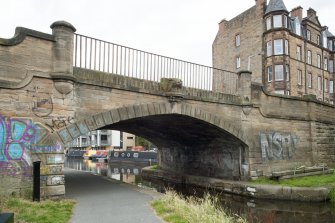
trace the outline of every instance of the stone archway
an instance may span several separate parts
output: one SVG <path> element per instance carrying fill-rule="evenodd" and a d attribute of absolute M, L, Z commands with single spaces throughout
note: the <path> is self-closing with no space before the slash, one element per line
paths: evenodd
<path fill-rule="evenodd" d="M 72 141 L 74 139 L 91 131 L 108 127 L 112 129 L 128 132 L 141 136 L 150 140 L 160 147 L 159 164 L 162 168 L 173 171 L 184 171 L 189 174 L 198 174 L 220 178 L 237 179 L 243 178 L 248 175 L 247 150 L 248 146 L 246 138 L 240 130 L 237 124 L 217 114 L 213 114 L 187 104 L 181 103 L 147 103 L 149 104 L 133 105 L 113 109 L 109 111 L 93 115 L 70 125 L 58 132 L 64 143 Z M 149 123 L 160 123 L 158 126 Z M 196 145 L 195 141 L 201 142 Z"/>

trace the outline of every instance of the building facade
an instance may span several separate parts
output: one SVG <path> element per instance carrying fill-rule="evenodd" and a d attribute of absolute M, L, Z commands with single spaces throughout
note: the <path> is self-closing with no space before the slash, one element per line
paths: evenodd
<path fill-rule="evenodd" d="M 90 147 L 98 149 L 105 149 L 109 148 L 126 150 L 131 148 L 136 145 L 135 144 L 135 135 L 129 133 L 117 131 L 115 130 L 96 130 L 90 132 L 86 135 L 81 136 L 75 139 L 70 143 L 66 146 L 68 147 L 75 148 L 83 148 Z"/>
<path fill-rule="evenodd" d="M 312 95 L 317 99 L 329 103 L 334 104 L 334 64 L 335 38 L 328 29 L 328 27 L 321 25 L 318 19 L 317 12 L 311 8 L 307 10 L 307 16 L 303 18 L 303 9 L 299 6 L 289 11 L 282 0 L 270 0 L 268 4 L 266 0 L 256 0 L 256 5 L 228 21 L 223 19 L 219 24 L 219 29 L 213 44 L 213 66 L 219 68 L 233 71 L 248 70 L 252 71 L 252 81 L 262 83 L 268 92 L 303 97 L 306 95 Z M 216 88 L 215 90 L 221 91 L 222 89 Z M 217 81 L 214 75 L 214 83 Z"/>

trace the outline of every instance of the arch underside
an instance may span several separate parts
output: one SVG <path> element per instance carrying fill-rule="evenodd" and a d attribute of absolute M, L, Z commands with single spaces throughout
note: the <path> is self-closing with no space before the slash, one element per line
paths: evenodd
<path fill-rule="evenodd" d="M 150 104 L 133 105 L 126 107 L 115 108 L 109 111 L 93 115 L 77 122 L 59 131 L 58 133 L 63 142 L 69 142 L 77 137 L 95 129 L 112 129 L 132 133 L 147 139 L 159 147 L 159 164 L 161 168 L 183 174 L 198 175 L 229 179 L 241 179 L 248 175 L 247 152 L 248 147 L 246 142 L 246 138 L 241 130 L 240 125 L 222 114 L 215 114 L 204 111 L 197 107 L 183 103 L 179 104 L 161 103 L 148 103 Z"/>
<path fill-rule="evenodd" d="M 179 114 L 164 114 L 131 119 L 105 126 L 100 129 L 113 129 L 131 133 L 147 139 L 159 147 L 159 164 L 161 168 L 183 174 L 198 175 L 220 178 L 231 179 L 239 179 L 246 174 L 241 167 L 241 162 L 245 162 L 245 146 L 243 142 L 224 130 L 202 120 Z"/>

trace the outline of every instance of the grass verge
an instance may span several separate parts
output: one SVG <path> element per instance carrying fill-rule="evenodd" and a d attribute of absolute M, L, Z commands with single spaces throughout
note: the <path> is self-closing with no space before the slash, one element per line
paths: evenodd
<path fill-rule="evenodd" d="M 328 195 L 329 198 L 332 203 L 335 203 L 335 174 L 324 174 L 326 175 L 310 176 L 303 177 L 288 179 L 281 180 L 279 181 L 275 180 L 271 180 L 267 178 L 260 178 L 256 180 L 253 180 L 252 183 L 257 184 L 263 184 L 278 185 L 296 187 L 322 187 L 331 188 L 331 189 Z"/>
<path fill-rule="evenodd" d="M 72 215 L 75 202 L 71 200 L 65 200 L 55 201 L 49 200 L 38 202 L 34 202 L 30 201 L 20 198 L 2 198 L 0 201 L 0 210 L 3 212 L 10 212 L 14 213 L 15 222 L 34 223 L 68 223 Z"/>
<path fill-rule="evenodd" d="M 295 178 L 282 180 L 278 181 L 274 180 L 271 180 L 267 178 L 262 178 L 252 181 L 252 183 L 259 184 L 265 184 L 280 185 L 284 186 L 301 187 L 324 187 L 335 188 L 335 174 L 325 174 L 327 175 L 310 176 Z"/>
<path fill-rule="evenodd" d="M 242 223 L 247 222 L 243 219 L 235 215 L 230 215 L 223 210 L 218 203 L 218 197 L 213 197 L 208 194 L 206 194 L 204 198 L 198 198 L 194 197 L 184 198 L 179 195 L 173 191 L 167 191 L 165 195 L 161 199 L 155 200 L 151 203 L 157 214 L 167 222 L 172 223 Z"/>

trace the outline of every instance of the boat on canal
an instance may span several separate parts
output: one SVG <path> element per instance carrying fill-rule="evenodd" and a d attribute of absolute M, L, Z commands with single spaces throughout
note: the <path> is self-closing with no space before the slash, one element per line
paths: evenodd
<path fill-rule="evenodd" d="M 122 151 L 111 150 L 108 154 L 108 161 L 111 162 L 125 162 L 144 163 L 148 163 L 149 165 L 156 164 L 157 162 L 157 152 L 155 151 Z"/>

